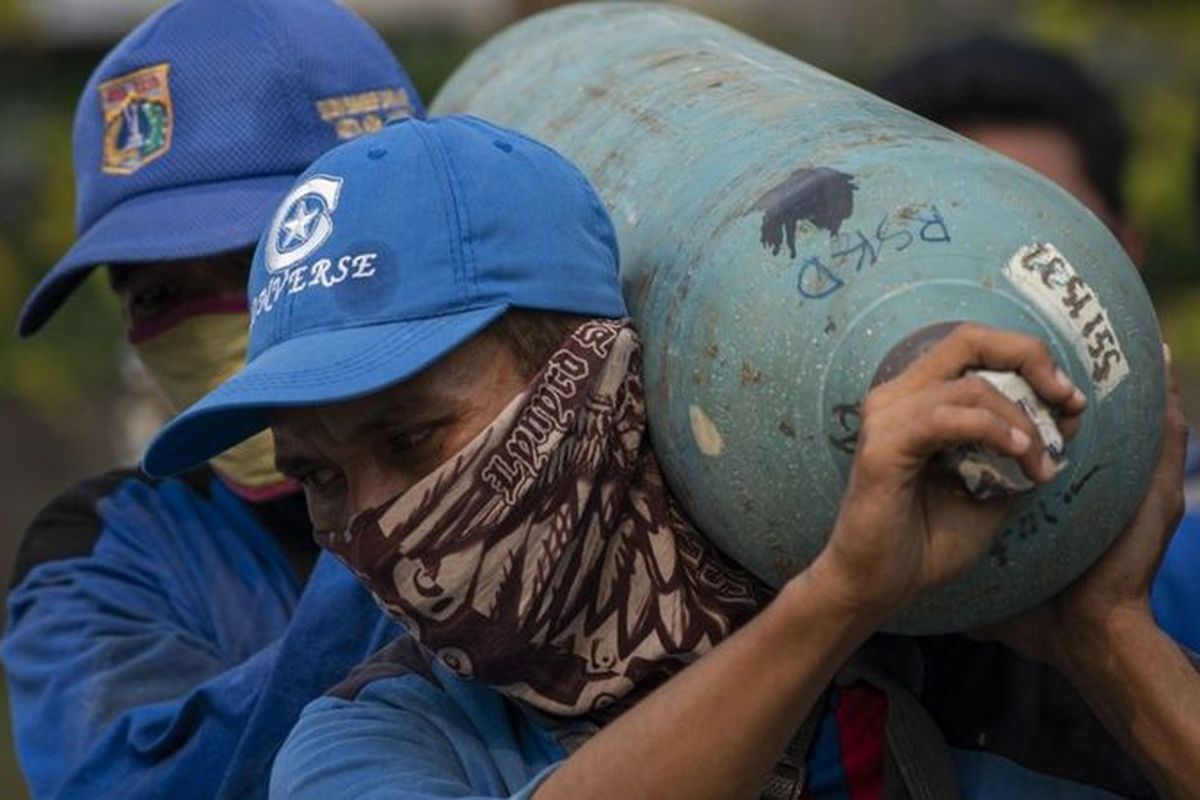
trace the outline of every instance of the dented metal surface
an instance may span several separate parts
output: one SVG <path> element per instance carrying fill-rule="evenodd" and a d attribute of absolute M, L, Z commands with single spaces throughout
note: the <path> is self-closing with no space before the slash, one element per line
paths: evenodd
<path fill-rule="evenodd" d="M 982 624 L 1030 606 L 1061 589 L 1099 555 L 1130 515 L 1145 485 L 1160 436 L 1163 376 L 1157 323 L 1137 273 L 1105 226 L 1055 185 L 1016 165 L 801 62 L 691 12 L 653 4 L 603 3 L 568 6 L 524 21 L 486 42 L 449 81 L 433 106 L 436 113 L 470 112 L 528 132 L 574 159 L 598 187 L 618 228 L 626 297 L 647 344 L 646 372 L 653 436 L 672 485 L 703 530 L 730 554 L 775 586 L 797 572 L 819 551 L 833 522 L 855 446 L 859 403 L 886 353 L 916 330 L 946 320 L 968 319 L 1036 334 L 1048 342 L 1073 379 L 1089 391 L 1090 407 L 1058 481 L 1019 501 L 1003 535 L 978 567 L 895 622 L 893 630 L 928 633 Z M 1111 368 L 1117 358 L 1129 372 L 1113 383 Z"/>

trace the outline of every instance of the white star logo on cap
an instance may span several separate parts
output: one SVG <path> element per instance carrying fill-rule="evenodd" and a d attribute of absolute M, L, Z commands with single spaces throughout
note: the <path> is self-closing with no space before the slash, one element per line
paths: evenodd
<path fill-rule="evenodd" d="M 336 210 L 342 184 L 342 178 L 328 175 L 315 175 L 294 188 L 278 207 L 265 242 L 265 266 L 272 273 L 282 271 L 306 258 L 322 245 L 333 232 L 332 214 Z"/>
<path fill-rule="evenodd" d="M 310 206 L 307 197 L 303 197 L 294 204 L 292 213 L 281 226 L 286 235 L 281 245 L 281 249 L 287 250 L 296 242 L 302 242 L 308 239 L 312 225 L 321 212 L 320 204 L 315 207 Z"/>

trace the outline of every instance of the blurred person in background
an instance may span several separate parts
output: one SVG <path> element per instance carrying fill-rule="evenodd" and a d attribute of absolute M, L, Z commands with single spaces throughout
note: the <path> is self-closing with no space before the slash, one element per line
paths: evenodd
<path fill-rule="evenodd" d="M 263 797 L 273 756 L 302 707 L 397 632 L 343 567 L 317 553 L 299 486 L 275 472 L 273 441 L 261 435 L 175 480 L 155 481 L 134 469 L 117 470 L 66 489 L 37 515 L 25 533 L 8 597 L 8 623 L 0 653 L 7 674 L 18 753 L 31 793 L 38 798 Z M 110 51 L 89 79 L 78 104 L 73 135 L 78 240 L 28 297 L 19 321 L 21 335 L 34 334 L 93 269 L 104 265 L 123 310 L 130 345 L 171 406 L 181 410 L 241 367 L 245 355 L 247 310 L 244 290 L 251 249 L 295 177 L 321 152 L 390 120 L 424 112 L 410 80 L 382 39 L 358 17 L 329 0 L 180 0 L 153 15 Z M 300 249 L 321 209 L 305 206 L 281 224 L 283 249 Z"/>
<path fill-rule="evenodd" d="M 1108 93 L 1070 59 L 1033 45 L 991 35 L 981 35 L 923 52 L 891 70 L 873 88 L 878 95 L 1023 164 L 1053 180 L 1091 210 L 1113 232 L 1136 265 L 1143 260 L 1144 239 L 1127 215 L 1124 181 L 1129 152 L 1129 133 L 1116 105 Z"/>
<path fill-rule="evenodd" d="M 1130 147 L 1127 127 L 1111 95 L 1069 58 L 1034 45 L 984 34 L 920 53 L 885 75 L 874 88 L 878 95 L 1032 168 L 1070 192 L 1108 226 L 1137 266 L 1144 260 L 1144 238 L 1129 217 L 1125 191 L 1125 177 Z M 1193 577 L 1200 564 L 1200 510 L 1192 509 L 1183 518 L 1175 542 L 1167 552 L 1152 595 L 1156 617 L 1167 632 L 1190 649 L 1200 652 L 1200 584 Z M 1190 484 L 1200 480 L 1200 449 L 1193 434 L 1188 450 L 1187 475 Z"/>

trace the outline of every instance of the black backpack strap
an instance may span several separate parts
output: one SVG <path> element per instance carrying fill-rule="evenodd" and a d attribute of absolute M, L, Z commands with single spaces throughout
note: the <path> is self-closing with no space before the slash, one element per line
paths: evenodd
<path fill-rule="evenodd" d="M 881 637 L 874 638 L 853 656 L 837 677 L 838 685 L 847 685 L 862 682 L 886 694 L 887 712 L 885 727 L 885 800 L 956 800 L 962 796 L 947 743 L 939 727 L 917 698 L 924 680 L 924 656 L 914 641 L 899 637 Z"/>
<path fill-rule="evenodd" d="M 946 742 L 937 725 L 917 699 L 914 692 L 923 679 L 923 656 L 913 642 L 889 637 L 879 637 L 869 643 L 852 658 L 837 676 L 835 683 L 840 687 L 862 682 L 884 693 L 887 699 L 887 714 L 884 731 L 885 741 L 885 800 L 957 800 L 962 796 Z M 766 779 L 759 800 L 800 800 L 807 776 L 806 763 L 819 723 L 829 701 L 827 693 L 803 722 Z"/>
<path fill-rule="evenodd" d="M 883 692 L 887 698 L 887 716 L 885 724 L 886 751 L 888 760 L 884 800 L 955 800 L 962 796 L 946 742 L 933 720 L 909 690 L 898 681 L 874 668 L 852 662 L 839 675 L 839 683 L 849 684 L 861 681 Z"/>
<path fill-rule="evenodd" d="M 799 800 L 803 791 L 807 776 L 807 758 L 828 698 L 823 696 L 789 742 L 783 753 L 772 770 L 767 776 L 760 794 L 760 800 Z"/>

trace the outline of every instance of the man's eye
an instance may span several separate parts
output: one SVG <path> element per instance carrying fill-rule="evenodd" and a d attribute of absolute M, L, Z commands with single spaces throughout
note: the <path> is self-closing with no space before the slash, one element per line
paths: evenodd
<path fill-rule="evenodd" d="M 316 490 L 321 490 L 330 487 L 340 479 L 341 475 L 340 471 L 331 467 L 312 469 L 298 478 L 305 488 Z"/>
<path fill-rule="evenodd" d="M 391 433 L 388 438 L 389 451 L 394 454 L 402 454 L 412 450 L 419 446 L 429 439 L 433 431 L 433 426 L 427 426 L 419 429 Z"/>
<path fill-rule="evenodd" d="M 134 321 L 152 320 L 162 315 L 173 307 L 183 297 L 183 288 L 177 283 L 159 283 L 137 290 L 130 299 L 129 306 L 130 315 Z"/>

